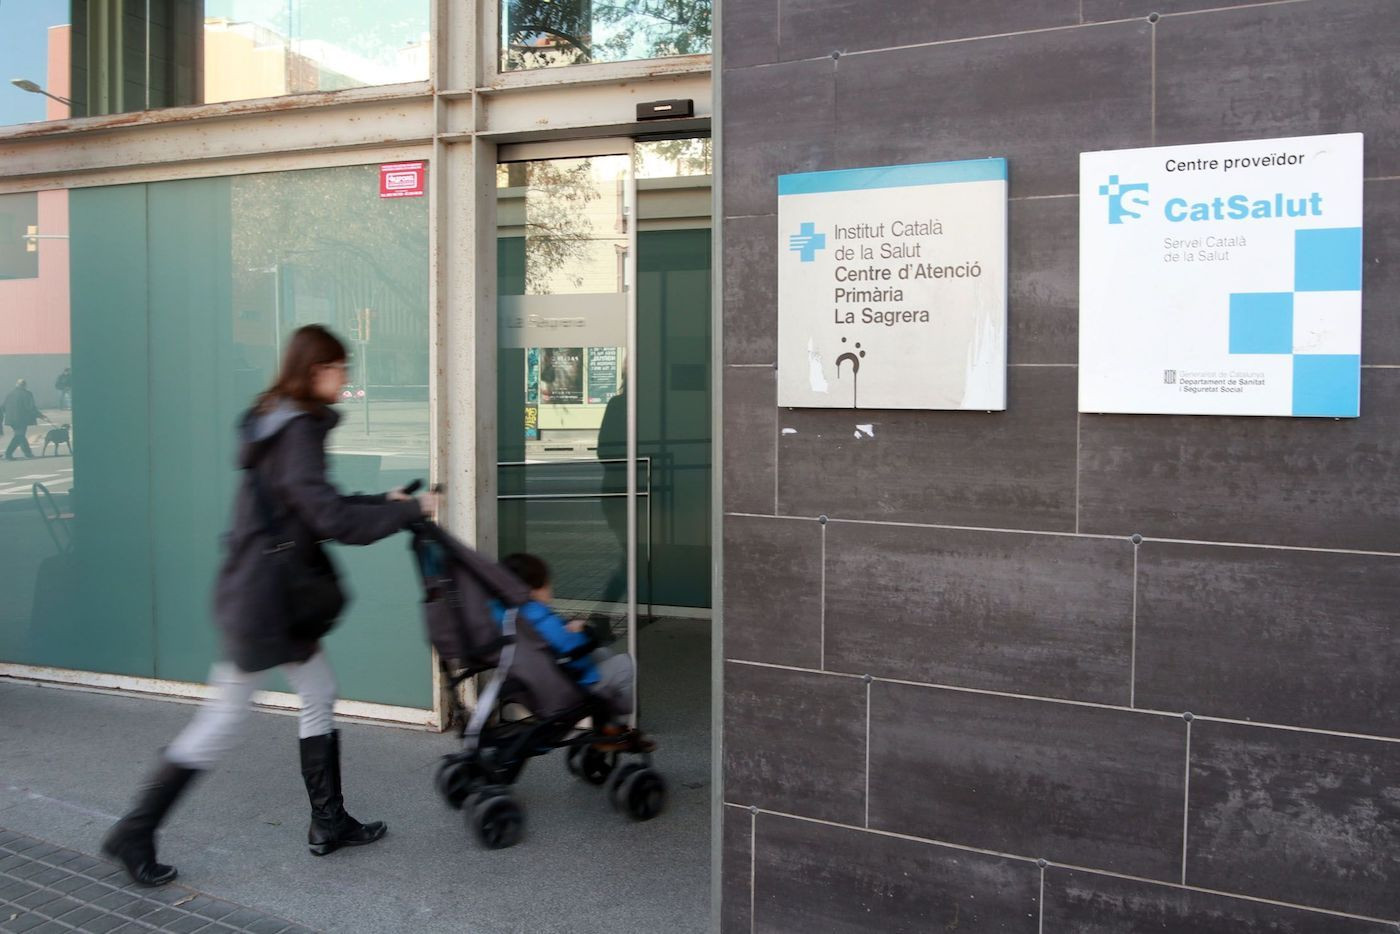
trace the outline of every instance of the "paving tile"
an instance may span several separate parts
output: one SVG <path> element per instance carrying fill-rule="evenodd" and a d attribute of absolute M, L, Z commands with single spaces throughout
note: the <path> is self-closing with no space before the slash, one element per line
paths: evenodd
<path fill-rule="evenodd" d="M 98 866 L 88 871 L 86 874 L 95 879 L 102 880 L 109 879 L 119 876 L 126 880 L 124 867 L 117 864 L 106 861 L 100 861 Z"/>
<path fill-rule="evenodd" d="M 101 866 L 106 865 L 105 861 L 80 853 L 74 853 L 73 858 L 64 863 L 64 867 L 70 871 L 81 873 L 89 873 Z"/>
<path fill-rule="evenodd" d="M 240 908 L 223 919 L 219 923 L 244 930 L 249 925 L 263 917 L 260 913 L 247 908 Z"/>
<path fill-rule="evenodd" d="M 109 914 L 103 914 L 87 922 L 83 930 L 87 934 L 106 934 L 111 931 L 126 924 L 126 920 L 117 916 Z"/>
<path fill-rule="evenodd" d="M 13 919 L 0 922 L 0 930 L 14 933 L 29 931 L 45 923 L 47 919 L 43 916 L 35 913 L 24 913 Z"/>
<path fill-rule="evenodd" d="M 272 917 L 266 917 L 245 926 L 249 934 L 279 934 L 286 929 L 289 923 L 283 919 Z"/>
<path fill-rule="evenodd" d="M 124 912 L 131 906 L 140 901 L 135 895 L 122 891 L 112 891 L 93 900 L 93 904 L 106 910 L 116 912 Z"/>
<path fill-rule="evenodd" d="M 172 884 L 144 890 L 142 894 L 144 898 L 159 902 L 165 905 L 173 905 L 186 899 L 197 897 L 199 893 L 182 885 Z"/>
<path fill-rule="evenodd" d="M 160 903 L 152 901 L 143 897 L 139 897 L 135 901 L 123 908 L 121 913 L 132 919 L 143 920 L 148 916 L 165 909 Z"/>
<path fill-rule="evenodd" d="M 30 929 L 35 934 L 70 934 L 74 929 L 57 921 L 51 920 Z"/>
<path fill-rule="evenodd" d="M 45 871 L 48 867 L 40 863 L 31 861 L 25 861 L 19 865 L 12 867 L 6 871 L 8 875 L 14 878 L 26 879 L 31 879 Z"/>
<path fill-rule="evenodd" d="M 168 924 L 188 916 L 185 912 L 169 907 L 163 906 L 140 917 L 140 921 L 162 928 Z"/>
<path fill-rule="evenodd" d="M 176 934 L 192 934 L 205 928 L 213 923 L 208 919 L 198 915 L 188 915 L 167 925 L 165 929 Z"/>
<path fill-rule="evenodd" d="M 0 901 L 12 900 L 31 893 L 35 891 L 37 887 L 23 880 L 12 880 L 7 877 L 0 881 Z"/>
<path fill-rule="evenodd" d="M 60 915 L 55 915 L 56 920 L 84 932 L 88 929 L 87 925 L 96 918 L 108 916 L 106 912 L 92 906 L 80 904 L 78 907 Z"/>
<path fill-rule="evenodd" d="M 77 875 L 69 875 L 51 883 L 47 883 L 46 887 L 50 888 L 65 894 L 70 894 L 91 884 L 91 880 L 83 876 Z"/>
<path fill-rule="evenodd" d="M 13 904 L 28 909 L 36 909 L 54 901 L 61 897 L 60 893 L 45 888 L 36 888 L 33 892 L 13 900 Z"/>
<path fill-rule="evenodd" d="M 60 895 L 60 896 L 43 904 L 36 909 L 47 916 L 53 918 L 59 917 L 64 914 L 77 908 L 82 907 L 82 903 L 69 897 Z"/>
<path fill-rule="evenodd" d="M 88 882 L 87 885 L 72 892 L 72 897 L 87 902 L 93 901 L 113 891 L 111 887 L 99 882 Z"/>
<path fill-rule="evenodd" d="M 200 895 L 193 901 L 182 907 L 186 910 L 200 915 L 215 921 L 219 921 L 228 916 L 239 909 L 238 905 L 225 901 L 211 898 L 205 895 Z"/>
<path fill-rule="evenodd" d="M 71 874 L 45 864 L 37 863 L 38 870 L 27 877 L 34 883 L 50 887 L 60 881 L 71 878 Z"/>

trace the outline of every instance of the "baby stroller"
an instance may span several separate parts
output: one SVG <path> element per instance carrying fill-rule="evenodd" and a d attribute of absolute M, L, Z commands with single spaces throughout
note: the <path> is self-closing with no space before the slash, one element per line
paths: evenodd
<path fill-rule="evenodd" d="M 445 756 L 436 773 L 436 787 L 451 807 L 464 810 L 468 827 L 488 849 L 514 846 L 522 836 L 525 815 L 509 791 L 528 759 L 562 748 L 567 750 L 566 765 L 572 774 L 594 785 L 603 786 L 613 807 L 636 821 L 650 820 L 662 811 L 666 797 L 666 782 L 651 765 L 652 742 L 635 729 L 618 731 L 610 705 L 577 685 L 558 662 L 550 645 L 514 610 L 529 600 L 529 589 L 505 569 L 456 540 L 437 525 L 424 521 L 413 526 L 412 547 L 425 587 L 424 613 L 429 639 L 439 656 L 455 720 L 463 742 L 461 751 Z M 457 701 L 457 687 L 469 678 L 495 669 L 471 712 Z M 506 608 L 504 626 L 498 626 L 490 609 L 493 600 Z M 576 726 L 586 720 L 592 727 L 580 730 Z M 508 716 L 508 712 L 522 709 L 524 715 Z"/>

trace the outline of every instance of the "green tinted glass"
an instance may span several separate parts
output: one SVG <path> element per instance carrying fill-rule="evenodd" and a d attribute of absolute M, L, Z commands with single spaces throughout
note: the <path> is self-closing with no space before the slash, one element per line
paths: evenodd
<path fill-rule="evenodd" d="M 382 491 L 428 475 L 427 199 L 378 197 L 378 167 L 362 166 L 225 178 L 40 193 L 40 231 L 72 239 L 39 240 L 39 275 L 26 292 L 9 293 L 27 311 L 23 325 L 0 336 L 0 380 L 27 378 L 47 419 L 28 430 L 35 447 L 53 426 L 68 425 L 69 453 L 0 463 L 0 538 L 9 597 L 0 613 L 0 657 L 6 661 L 200 681 L 218 650 L 208 604 L 237 475 L 233 467 L 235 421 L 272 377 L 285 335 L 304 323 L 323 322 L 346 338 L 355 353 L 329 458 L 333 475 L 347 490 Z M 356 602 L 328 643 L 348 698 L 424 707 L 432 705 L 428 656 L 417 615 L 418 585 L 401 538 L 367 548 L 336 549 Z M 59 378 L 70 365 L 72 390 L 59 390 Z M 0 304 L 17 283 L 0 281 Z"/>

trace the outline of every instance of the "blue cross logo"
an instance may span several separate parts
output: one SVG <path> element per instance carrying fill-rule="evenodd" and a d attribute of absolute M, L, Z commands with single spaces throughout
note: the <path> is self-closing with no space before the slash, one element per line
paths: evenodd
<path fill-rule="evenodd" d="M 1099 186 L 1099 193 L 1108 198 L 1109 224 L 1122 224 L 1125 218 L 1140 219 L 1142 214 L 1129 208 L 1140 208 L 1145 209 L 1148 205 L 1148 200 L 1145 194 L 1126 199 L 1128 206 L 1125 206 L 1125 195 L 1135 192 L 1149 192 L 1149 183 L 1121 183 L 1118 175 L 1110 175 L 1107 184 Z"/>
<path fill-rule="evenodd" d="M 816 233 L 814 223 L 810 222 L 805 222 L 800 225 L 799 233 L 790 235 L 790 251 L 798 252 L 801 258 L 801 262 L 806 263 L 814 261 L 816 251 L 826 249 L 826 237 L 824 233 Z"/>

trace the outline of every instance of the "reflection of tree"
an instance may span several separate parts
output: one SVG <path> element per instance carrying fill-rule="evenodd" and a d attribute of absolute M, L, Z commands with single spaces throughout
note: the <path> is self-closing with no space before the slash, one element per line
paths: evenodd
<path fill-rule="evenodd" d="M 644 163 L 655 157 L 666 162 L 666 176 L 680 177 L 713 174 L 713 147 L 709 138 L 681 138 L 669 140 L 651 141 L 637 144 L 637 158 L 639 177 L 649 177 L 643 174 L 649 167 Z"/>
<path fill-rule="evenodd" d="M 562 275 L 576 288 L 584 284 L 580 270 L 591 262 L 590 247 L 598 238 L 589 214 L 589 205 L 602 196 L 591 159 L 518 163 L 507 166 L 507 181 L 510 187 L 525 188 L 525 285 L 527 294 L 548 294 L 552 283 Z"/>
<path fill-rule="evenodd" d="M 377 364 L 375 383 L 427 383 L 428 265 L 426 198 L 378 199 L 375 167 L 364 166 L 252 175 L 235 178 L 232 186 L 233 252 L 235 274 L 263 281 L 269 272 L 276 269 L 282 292 L 283 331 L 316 318 L 348 336 L 361 309 L 373 310 L 372 332 Z M 296 308 L 297 298 L 325 301 L 330 307 Z M 273 309 L 261 308 L 269 323 Z"/>
<path fill-rule="evenodd" d="M 527 68 L 563 64 L 655 58 L 708 52 L 711 48 L 711 0 L 566 0 L 507 0 L 506 68 Z"/>

